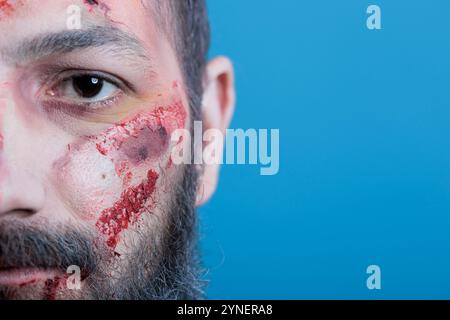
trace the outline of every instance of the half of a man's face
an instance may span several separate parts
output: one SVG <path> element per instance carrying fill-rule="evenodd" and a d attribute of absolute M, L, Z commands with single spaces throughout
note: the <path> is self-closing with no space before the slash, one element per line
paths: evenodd
<path fill-rule="evenodd" d="M 1 151 L 0 149 L 0 295 L 4 298 L 115 298 L 165 294 L 155 281 L 155 274 L 165 273 L 160 264 L 173 250 L 171 240 L 176 232 L 171 228 L 174 212 L 193 213 L 192 197 L 179 187 L 183 184 L 195 183 L 195 174 L 184 166 L 173 165 L 170 155 L 172 148 L 179 143 L 169 138 L 176 129 L 190 128 L 190 110 L 179 63 L 173 46 L 152 17 L 142 1 L 88 1 L 78 0 L 48 1 L 18 1 L 0 1 L 0 116 Z M 81 17 L 81 28 L 71 28 L 70 14 L 76 14 L 79 8 Z M 81 282 L 70 287 L 66 284 L 79 269 Z M 168 258 L 181 269 L 183 264 L 175 255 Z M 140 289 L 130 289 L 129 282 L 142 283 Z M 182 254 L 186 266 L 190 258 L 188 254 Z"/>

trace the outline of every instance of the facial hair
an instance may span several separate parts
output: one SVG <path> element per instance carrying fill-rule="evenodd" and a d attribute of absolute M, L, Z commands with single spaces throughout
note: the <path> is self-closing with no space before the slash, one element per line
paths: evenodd
<path fill-rule="evenodd" d="M 63 290 L 64 295 L 50 295 L 44 291 L 43 299 L 62 298 L 74 299 L 125 300 L 169 300 L 184 299 L 191 300 L 204 298 L 204 281 L 200 278 L 202 273 L 197 244 L 197 218 L 195 203 L 198 179 L 198 172 L 194 165 L 186 165 L 180 182 L 176 185 L 173 196 L 167 206 L 167 222 L 161 222 L 159 233 L 142 230 L 136 231 L 137 236 L 133 242 L 133 246 L 122 260 L 122 264 L 116 268 L 106 261 L 112 260 L 111 251 L 97 240 L 98 236 L 92 231 L 70 227 L 39 227 L 16 223 L 7 224 L 0 221 L 0 269 L 7 270 L 11 268 L 34 268 L 46 270 L 54 270 L 65 273 L 70 265 L 80 266 L 83 288 L 80 292 Z M 0 286 L 0 299 L 16 299 L 37 298 L 32 291 L 34 287 L 29 289 Z"/>

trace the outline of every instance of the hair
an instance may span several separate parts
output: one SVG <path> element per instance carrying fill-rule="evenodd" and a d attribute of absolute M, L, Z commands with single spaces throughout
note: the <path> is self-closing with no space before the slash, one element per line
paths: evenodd
<path fill-rule="evenodd" d="M 197 120 L 201 119 L 201 114 L 200 110 L 203 91 L 203 78 L 207 61 L 207 57 L 210 44 L 210 30 L 207 9 L 206 0 L 154 0 L 155 16 L 158 23 L 171 41 L 173 46 L 176 51 L 181 67 L 192 113 L 193 120 Z"/>
<path fill-rule="evenodd" d="M 17 222 L 0 221 L 0 269 L 21 268 L 35 268 L 59 271 L 62 275 L 66 274 L 68 266 L 75 265 L 80 267 L 81 275 L 86 285 L 80 290 L 72 290 L 64 288 L 64 277 L 57 276 L 52 280 L 46 280 L 43 295 L 31 282 L 29 287 L 19 288 L 0 285 L 0 299 L 52 299 L 61 298 L 56 294 L 62 293 L 64 298 L 74 299 L 119 300 L 186 300 L 203 299 L 207 282 L 203 279 L 205 272 L 201 266 L 197 238 L 197 218 L 195 206 L 196 192 L 198 180 L 197 171 L 193 165 L 186 165 L 181 182 L 175 185 L 172 197 L 167 205 L 167 220 L 159 219 L 148 211 L 149 217 L 159 232 L 152 232 L 145 228 L 136 228 L 133 233 L 137 239 L 129 243 L 130 252 L 126 256 L 126 262 L 119 266 L 114 264 L 114 253 L 98 237 L 94 231 L 72 226 L 51 226 L 44 220 L 33 225 Z"/>

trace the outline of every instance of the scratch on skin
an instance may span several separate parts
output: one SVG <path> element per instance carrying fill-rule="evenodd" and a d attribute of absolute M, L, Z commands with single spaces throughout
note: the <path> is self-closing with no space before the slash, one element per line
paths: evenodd
<path fill-rule="evenodd" d="M 156 189 L 156 184 L 158 180 L 159 176 L 155 171 L 149 170 L 147 174 L 147 180 L 136 186 L 131 187 L 123 192 L 120 199 L 110 208 L 103 211 L 96 225 L 100 233 L 101 233 L 107 237 L 106 243 L 110 248 L 115 249 L 119 240 L 119 236 L 122 231 L 128 229 L 129 226 L 137 222 L 139 218 L 145 211 L 145 207 L 148 200 L 153 200 L 153 195 Z"/>

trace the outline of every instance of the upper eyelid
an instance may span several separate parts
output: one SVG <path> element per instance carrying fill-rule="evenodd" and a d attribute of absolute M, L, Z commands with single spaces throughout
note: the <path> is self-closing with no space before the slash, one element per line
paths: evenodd
<path fill-rule="evenodd" d="M 99 76 L 117 85 L 126 93 L 132 95 L 140 95 L 139 91 L 135 85 L 123 77 L 114 72 L 100 68 L 90 67 L 87 68 L 81 64 L 75 63 L 70 63 L 58 61 L 54 63 L 41 63 L 31 68 L 23 75 L 30 78 L 34 78 L 35 83 L 39 89 L 38 91 L 42 91 L 43 87 L 48 87 L 50 84 L 55 85 L 56 81 L 65 78 L 61 75 L 71 74 L 72 75 L 83 75 L 90 74 Z"/>
<path fill-rule="evenodd" d="M 116 77 L 113 77 L 108 74 L 102 72 L 89 70 L 80 70 L 74 69 L 76 70 L 65 70 L 59 73 L 53 77 L 50 81 L 51 84 L 50 87 L 53 87 L 59 83 L 70 79 L 78 76 L 87 75 L 91 75 L 93 76 L 109 82 L 115 85 L 121 89 L 125 91 L 133 90 L 128 83 L 123 80 Z"/>

